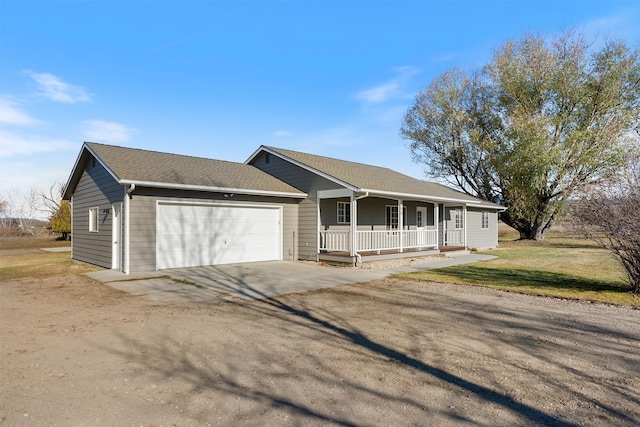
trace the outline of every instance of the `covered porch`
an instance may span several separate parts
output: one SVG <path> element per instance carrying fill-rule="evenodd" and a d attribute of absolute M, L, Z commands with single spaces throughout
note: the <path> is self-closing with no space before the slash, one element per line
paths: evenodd
<path fill-rule="evenodd" d="M 439 200 L 410 197 L 395 197 L 391 194 L 382 194 L 370 192 L 357 193 L 347 189 L 318 191 L 318 258 L 322 260 L 356 263 L 394 258 L 436 255 L 446 251 L 466 249 L 466 204 Z"/>

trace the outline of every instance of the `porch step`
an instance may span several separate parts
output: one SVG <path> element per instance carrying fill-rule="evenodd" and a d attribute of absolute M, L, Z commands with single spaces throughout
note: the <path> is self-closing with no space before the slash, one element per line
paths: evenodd
<path fill-rule="evenodd" d="M 460 250 L 441 252 L 441 256 L 453 258 L 461 256 L 469 255 L 471 251 L 464 249 L 460 249 Z"/>

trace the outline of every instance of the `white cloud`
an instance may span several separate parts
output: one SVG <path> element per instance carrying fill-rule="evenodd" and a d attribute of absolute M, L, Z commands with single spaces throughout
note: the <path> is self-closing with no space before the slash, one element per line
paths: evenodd
<path fill-rule="evenodd" d="M 48 152 L 73 149 L 77 148 L 76 144 L 64 139 L 51 139 L 47 138 L 26 136 L 0 130 L 0 158 L 6 158 L 18 155 L 28 155 L 40 152 Z"/>
<path fill-rule="evenodd" d="M 380 103 L 399 96 L 404 96 L 402 90 L 413 76 L 419 73 L 419 69 L 408 66 L 401 67 L 398 67 L 393 70 L 395 74 L 393 78 L 386 82 L 371 88 L 359 92 L 356 96 L 357 99 L 364 101 L 367 103 Z"/>
<path fill-rule="evenodd" d="M 87 127 L 84 133 L 85 138 L 89 141 L 97 142 L 120 143 L 128 141 L 136 129 L 127 126 L 119 123 L 101 120 L 90 120 L 83 122 Z"/>
<path fill-rule="evenodd" d="M 391 82 L 384 84 L 359 92 L 357 96 L 358 98 L 367 102 L 373 103 L 377 103 L 382 102 L 386 100 L 393 95 L 400 85 L 395 81 L 391 81 Z"/>
<path fill-rule="evenodd" d="M 291 136 L 292 134 L 292 132 L 285 130 L 277 130 L 273 132 L 273 136 L 278 137 L 284 137 Z"/>
<path fill-rule="evenodd" d="M 67 103 L 86 102 L 90 102 L 92 95 L 82 87 L 69 84 L 52 74 L 46 73 L 36 73 L 29 71 L 25 72 L 35 81 L 41 94 L 52 101 Z"/>
<path fill-rule="evenodd" d="M 39 121 L 31 117 L 19 109 L 13 101 L 5 97 L 0 97 L 0 123 L 12 125 L 28 126 L 31 125 L 38 124 Z"/>

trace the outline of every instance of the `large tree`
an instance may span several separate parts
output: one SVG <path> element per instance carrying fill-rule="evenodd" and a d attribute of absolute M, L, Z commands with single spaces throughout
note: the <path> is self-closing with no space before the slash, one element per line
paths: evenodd
<path fill-rule="evenodd" d="M 420 92 L 406 114 L 400 134 L 409 141 L 414 160 L 424 163 L 430 176 L 447 180 L 469 194 L 504 204 L 508 208 L 502 215 L 503 221 L 518 230 L 522 239 L 543 239 L 554 219 L 564 208 L 567 201 L 578 188 L 615 173 L 623 167 L 623 154 L 631 147 L 630 130 L 638 127 L 640 106 L 640 64 L 638 51 L 629 49 L 624 43 L 608 41 L 597 47 L 590 45 L 578 34 L 569 32 L 551 40 L 532 35 L 507 42 L 495 52 L 492 61 L 472 74 L 454 68 L 436 78 L 424 91 Z"/>

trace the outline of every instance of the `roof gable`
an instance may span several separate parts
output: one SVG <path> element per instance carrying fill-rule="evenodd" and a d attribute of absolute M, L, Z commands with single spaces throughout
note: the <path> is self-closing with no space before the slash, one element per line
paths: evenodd
<path fill-rule="evenodd" d="M 154 187 L 209 191 L 232 191 L 237 193 L 297 197 L 305 197 L 304 193 L 253 166 L 240 163 L 130 148 L 95 143 L 85 142 L 65 190 L 65 196 L 70 197 L 81 174 L 84 164 L 91 154 L 99 161 L 120 184 L 131 184 Z"/>
<path fill-rule="evenodd" d="M 261 146 L 245 163 L 250 163 L 262 150 L 282 158 L 344 186 L 358 192 L 370 192 L 402 198 L 412 198 L 416 197 L 429 199 L 464 203 L 502 209 L 502 207 L 491 202 L 487 202 L 440 184 L 416 179 L 387 168 L 337 159 L 273 147 Z"/>

